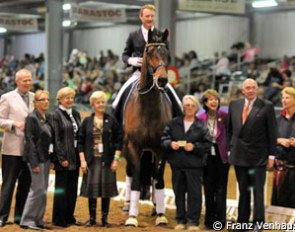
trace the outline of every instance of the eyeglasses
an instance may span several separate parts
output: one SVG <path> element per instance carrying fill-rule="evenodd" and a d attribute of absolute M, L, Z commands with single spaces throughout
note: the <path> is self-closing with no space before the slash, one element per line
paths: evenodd
<path fill-rule="evenodd" d="M 50 99 L 48 98 L 44 98 L 36 100 L 37 101 L 45 102 L 46 101 L 50 101 Z"/>
<path fill-rule="evenodd" d="M 197 106 L 193 104 L 186 104 L 182 106 L 189 108 L 187 107 L 192 107 L 193 108 Z"/>

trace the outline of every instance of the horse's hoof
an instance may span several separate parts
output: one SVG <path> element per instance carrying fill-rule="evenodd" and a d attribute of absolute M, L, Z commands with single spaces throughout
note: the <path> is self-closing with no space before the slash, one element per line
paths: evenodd
<path fill-rule="evenodd" d="M 164 226 L 168 224 L 168 219 L 163 215 L 159 216 L 157 216 L 155 223 L 156 226 Z"/>
<path fill-rule="evenodd" d="M 125 222 L 125 226 L 136 227 L 138 227 L 138 222 L 136 218 L 134 217 L 129 217 Z"/>
<path fill-rule="evenodd" d="M 123 208 L 121 209 L 125 212 L 128 212 L 130 207 L 130 202 L 124 202 Z"/>

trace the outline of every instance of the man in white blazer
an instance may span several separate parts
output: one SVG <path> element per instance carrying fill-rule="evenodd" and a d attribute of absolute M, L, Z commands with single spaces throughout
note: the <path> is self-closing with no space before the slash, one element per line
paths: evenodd
<path fill-rule="evenodd" d="M 30 173 L 26 164 L 23 160 L 24 136 L 24 129 L 25 119 L 28 113 L 32 111 L 34 107 L 33 100 L 34 94 L 30 90 L 32 86 L 32 76 L 30 70 L 22 69 L 15 74 L 15 82 L 18 87 L 14 90 L 2 95 L 0 99 L 0 128 L 4 129 L 4 134 L 2 144 L 2 183 L 0 203 L 0 227 L 3 227 L 6 223 L 9 216 L 14 188 L 17 180 L 18 182 L 15 203 L 14 223 L 19 224 L 29 189 L 31 180 Z"/>

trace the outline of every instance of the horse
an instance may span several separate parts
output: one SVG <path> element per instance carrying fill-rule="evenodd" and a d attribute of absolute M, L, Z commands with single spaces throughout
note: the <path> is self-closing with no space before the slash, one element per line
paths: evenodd
<path fill-rule="evenodd" d="M 152 178 L 154 182 L 155 199 L 157 216 L 155 225 L 164 225 L 168 224 L 168 220 L 164 215 L 165 211 L 164 194 L 164 169 L 165 165 L 164 156 L 164 150 L 161 146 L 161 134 L 168 121 L 172 119 L 172 105 L 166 93 L 164 88 L 168 82 L 168 75 L 167 71 L 168 59 L 169 54 L 165 43 L 169 34 L 167 28 L 163 33 L 154 29 L 153 31 L 149 30 L 147 43 L 143 55 L 143 63 L 141 69 L 141 77 L 135 84 L 126 103 L 124 114 L 125 121 L 124 128 L 124 145 L 123 152 L 127 161 L 127 168 L 131 173 L 132 178 L 131 187 L 131 195 L 129 211 L 129 216 L 124 225 L 137 227 L 138 206 L 141 188 L 149 182 Z"/>

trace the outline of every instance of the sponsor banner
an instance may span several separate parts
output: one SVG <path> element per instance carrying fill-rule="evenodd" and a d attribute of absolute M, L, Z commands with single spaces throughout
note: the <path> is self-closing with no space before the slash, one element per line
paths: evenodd
<path fill-rule="evenodd" d="M 7 29 L 7 30 L 16 31 L 27 31 L 31 32 L 38 31 L 38 23 L 37 19 L 29 18 L 10 18 L 0 17 L 0 27 L 3 27 Z"/>
<path fill-rule="evenodd" d="M 203 12 L 225 13 L 242 14 L 246 13 L 245 12 L 245 0 L 179 0 L 179 9 L 181 10 L 185 10 Z"/>
<path fill-rule="evenodd" d="M 113 9 L 115 8 L 107 9 L 98 9 L 86 8 L 74 6 L 72 6 L 71 11 L 71 15 L 72 19 L 79 21 L 96 22 L 126 22 L 126 13 L 125 9 Z"/>

